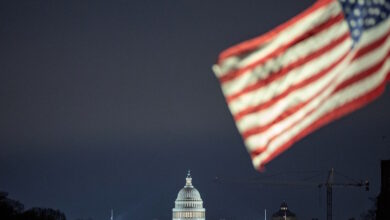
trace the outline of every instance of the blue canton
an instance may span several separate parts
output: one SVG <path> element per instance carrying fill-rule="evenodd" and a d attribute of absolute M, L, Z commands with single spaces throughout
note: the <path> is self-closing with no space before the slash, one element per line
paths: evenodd
<path fill-rule="evenodd" d="M 364 30 L 369 29 L 380 23 L 388 18 L 390 11 L 390 0 L 339 0 L 342 6 L 344 14 L 349 26 L 351 36 L 355 44 L 358 42 Z"/>

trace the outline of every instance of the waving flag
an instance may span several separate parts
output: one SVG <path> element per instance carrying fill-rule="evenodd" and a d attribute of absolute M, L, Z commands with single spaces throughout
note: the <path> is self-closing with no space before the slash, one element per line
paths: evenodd
<path fill-rule="evenodd" d="M 319 0 L 307 10 L 266 34 L 241 43 L 222 52 L 217 63 L 212 67 L 221 84 L 222 90 L 239 131 L 252 158 L 254 166 L 259 169 L 304 136 L 327 123 L 363 106 L 377 97 L 384 91 L 387 81 L 390 81 L 390 0 Z"/>

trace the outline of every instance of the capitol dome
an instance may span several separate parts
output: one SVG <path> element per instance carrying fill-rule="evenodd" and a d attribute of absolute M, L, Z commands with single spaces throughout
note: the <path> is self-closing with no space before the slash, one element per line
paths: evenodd
<path fill-rule="evenodd" d="M 186 185 L 179 192 L 177 198 L 175 202 L 175 208 L 173 208 L 173 220 L 205 220 L 205 210 L 203 207 L 203 202 L 200 195 L 199 191 L 192 185 L 192 178 L 189 170 L 186 179 Z"/>

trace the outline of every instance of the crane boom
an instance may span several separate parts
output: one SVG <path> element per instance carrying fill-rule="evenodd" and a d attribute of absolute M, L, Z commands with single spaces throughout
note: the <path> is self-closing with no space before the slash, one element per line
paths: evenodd
<path fill-rule="evenodd" d="M 214 181 L 217 183 L 228 182 L 241 184 L 240 183 L 257 183 L 268 185 L 274 185 L 297 186 L 311 186 L 326 187 L 327 215 L 327 220 L 332 220 L 333 216 L 333 187 L 364 187 L 367 192 L 369 189 L 369 181 L 368 180 L 357 182 L 358 181 L 350 182 L 334 182 L 335 169 L 331 168 L 328 173 L 328 177 L 325 183 L 318 183 L 297 181 L 293 182 L 289 181 L 269 181 L 265 180 L 245 181 L 240 181 L 234 180 L 228 181 L 224 180 L 219 177 L 215 177 Z"/>

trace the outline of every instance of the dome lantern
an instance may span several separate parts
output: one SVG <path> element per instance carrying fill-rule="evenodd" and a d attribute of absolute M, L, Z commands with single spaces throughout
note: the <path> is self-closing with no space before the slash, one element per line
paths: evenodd
<path fill-rule="evenodd" d="M 192 179 L 191 174 L 189 169 L 187 174 L 186 181 L 186 185 L 184 186 L 189 187 L 193 187 L 192 184 Z"/>

